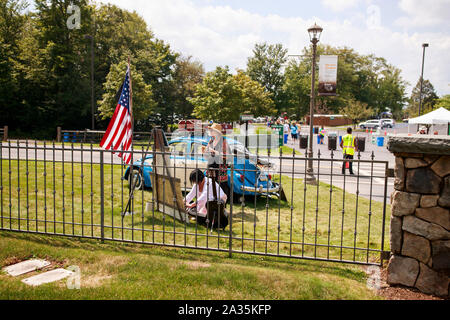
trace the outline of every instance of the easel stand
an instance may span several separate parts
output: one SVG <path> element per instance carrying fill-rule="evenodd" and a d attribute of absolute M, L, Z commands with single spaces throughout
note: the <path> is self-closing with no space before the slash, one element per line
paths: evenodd
<path fill-rule="evenodd" d="M 180 179 L 171 176 L 170 167 L 172 167 L 170 159 L 170 153 L 168 149 L 168 143 L 164 133 L 159 127 L 152 130 L 152 137 L 142 160 L 140 170 L 143 172 L 145 160 L 144 160 L 147 156 L 150 147 L 153 141 L 153 155 L 151 179 L 156 205 L 154 208 L 158 211 L 182 222 L 189 224 L 189 220 L 184 209 L 183 197 L 181 192 Z M 125 209 L 122 214 L 122 220 L 130 208 L 136 187 L 136 181 L 132 175 L 131 182 L 131 186 L 129 200 Z"/>

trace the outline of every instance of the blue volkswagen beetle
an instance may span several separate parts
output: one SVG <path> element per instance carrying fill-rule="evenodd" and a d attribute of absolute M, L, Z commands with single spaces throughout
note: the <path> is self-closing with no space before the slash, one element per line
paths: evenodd
<path fill-rule="evenodd" d="M 235 156 L 233 157 L 234 167 L 233 191 L 235 195 L 240 196 L 262 195 L 269 196 L 273 195 L 279 197 L 282 189 L 279 184 L 272 181 L 272 178 L 268 171 L 270 164 L 248 156 L 248 151 L 241 143 L 235 140 L 226 138 L 229 145 L 234 152 Z M 202 150 L 208 143 L 207 139 L 202 137 L 180 137 L 174 139 L 169 142 L 170 158 L 171 164 L 170 171 L 176 178 L 180 179 L 181 188 L 189 190 L 192 186 L 189 180 L 190 172 L 196 168 L 207 170 L 207 160 L 202 154 Z M 131 181 L 130 171 L 132 171 L 136 180 L 136 188 L 139 189 L 152 187 L 150 176 L 152 171 L 153 156 L 151 153 L 146 156 L 143 166 L 142 159 L 135 161 L 132 166 L 128 167 L 124 175 L 124 179 Z M 228 182 L 231 191 L 231 178 L 232 172 L 228 168 Z M 246 156 L 235 150 L 243 150 L 247 151 Z"/>

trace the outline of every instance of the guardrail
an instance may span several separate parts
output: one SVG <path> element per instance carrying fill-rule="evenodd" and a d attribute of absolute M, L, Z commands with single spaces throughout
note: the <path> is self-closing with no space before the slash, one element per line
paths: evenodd
<path fill-rule="evenodd" d="M 57 142 L 62 143 L 60 142 L 73 143 L 84 143 L 88 144 L 91 143 L 95 144 L 99 144 L 105 133 L 105 131 L 91 130 L 88 129 L 84 130 L 62 130 L 61 127 L 57 127 Z M 133 139 L 135 141 L 150 141 L 151 137 L 151 132 L 134 132 Z"/>

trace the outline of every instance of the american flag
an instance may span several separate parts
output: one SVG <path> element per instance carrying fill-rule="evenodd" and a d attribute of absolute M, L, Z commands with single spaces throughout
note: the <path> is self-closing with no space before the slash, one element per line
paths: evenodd
<path fill-rule="evenodd" d="M 132 151 L 132 131 L 130 105 L 130 70 L 128 66 L 125 79 L 122 88 L 122 92 L 119 101 L 107 130 L 100 144 L 101 147 L 106 150 L 123 151 Z M 121 152 L 117 155 L 122 158 L 127 165 L 131 162 L 131 152 L 124 153 Z"/>

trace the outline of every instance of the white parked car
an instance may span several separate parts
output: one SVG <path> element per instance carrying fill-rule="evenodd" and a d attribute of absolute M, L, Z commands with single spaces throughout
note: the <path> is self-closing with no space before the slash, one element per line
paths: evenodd
<path fill-rule="evenodd" d="M 380 120 L 369 120 L 365 122 L 359 124 L 359 127 L 362 129 L 376 129 L 381 128 L 381 126 L 382 124 Z"/>
<path fill-rule="evenodd" d="M 381 128 L 383 129 L 386 128 L 394 128 L 395 124 L 395 121 L 392 119 L 382 119 L 380 120 L 382 124 Z"/>

